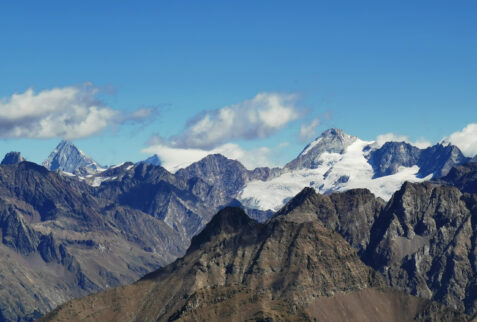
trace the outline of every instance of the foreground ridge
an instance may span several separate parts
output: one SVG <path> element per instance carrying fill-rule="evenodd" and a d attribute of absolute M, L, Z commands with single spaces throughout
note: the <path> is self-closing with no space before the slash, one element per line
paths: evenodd
<path fill-rule="evenodd" d="M 193 238 L 191 246 L 184 257 L 133 284 L 68 302 L 44 317 L 42 321 L 80 320 L 85 321 L 170 321 L 174 320 L 189 321 L 203 320 L 216 321 L 227 319 L 234 321 L 250 320 L 257 321 L 308 321 L 325 317 L 328 321 L 350 320 L 389 321 L 418 320 L 465 321 L 465 316 L 437 304 L 386 288 L 381 276 L 362 263 L 356 252 L 338 233 L 326 228 L 317 221 L 302 223 L 272 219 L 263 225 L 247 217 L 242 209 L 228 207 L 219 212 L 199 235 Z M 339 309 L 343 304 L 352 307 L 353 311 Z"/>

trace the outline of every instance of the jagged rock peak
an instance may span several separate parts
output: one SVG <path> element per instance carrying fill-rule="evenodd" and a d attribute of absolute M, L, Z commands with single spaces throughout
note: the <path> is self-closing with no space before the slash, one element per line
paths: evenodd
<path fill-rule="evenodd" d="M 6 165 L 15 164 L 25 161 L 20 152 L 15 152 L 13 151 L 6 154 L 1 163 L 2 165 Z"/>
<path fill-rule="evenodd" d="M 43 166 L 44 166 L 51 171 L 59 170 L 65 172 L 74 173 L 78 171 L 83 172 L 94 172 L 102 168 L 96 161 L 95 161 L 80 150 L 70 141 L 62 140 L 57 146 L 47 159 L 43 162 Z"/>
<path fill-rule="evenodd" d="M 249 217 L 241 207 L 225 207 L 217 213 L 200 233 L 192 238 L 190 247 L 188 252 L 198 249 L 203 244 L 221 235 L 228 236 L 235 233 L 239 233 L 244 227 L 249 225 L 258 224 L 257 222 Z"/>
<path fill-rule="evenodd" d="M 305 155 L 312 151 L 315 147 L 319 145 L 320 142 L 322 142 L 329 146 L 330 150 L 327 152 L 334 152 L 341 153 L 343 148 L 356 140 L 356 137 L 346 134 L 342 129 L 332 128 L 325 131 L 318 137 L 314 141 L 307 145 L 304 149 L 300 154 L 300 156 Z M 338 150 L 340 151 L 333 151 Z"/>
<path fill-rule="evenodd" d="M 303 151 L 299 154 L 297 158 L 288 163 L 285 168 L 293 170 L 295 169 L 308 168 L 312 169 L 317 168 L 320 164 L 319 157 L 323 152 L 336 153 L 342 154 L 346 148 L 358 139 L 357 137 L 347 134 L 340 129 L 332 128 L 325 131 L 316 139 L 305 147 Z"/>
<path fill-rule="evenodd" d="M 275 217 L 282 215 L 286 215 L 287 214 L 297 207 L 301 205 L 308 199 L 311 197 L 316 195 L 316 192 L 314 188 L 310 187 L 305 187 L 305 188 L 301 190 L 298 194 L 289 201 L 288 201 L 286 205 L 275 214 Z"/>

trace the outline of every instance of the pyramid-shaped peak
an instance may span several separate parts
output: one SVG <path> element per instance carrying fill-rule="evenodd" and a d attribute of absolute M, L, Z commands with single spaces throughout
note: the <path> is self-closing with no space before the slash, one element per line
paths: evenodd
<path fill-rule="evenodd" d="M 47 159 L 43 162 L 43 166 L 44 166 L 51 171 L 59 170 L 65 172 L 74 173 L 81 168 L 87 172 L 94 172 L 101 168 L 99 164 L 80 150 L 70 141 L 66 140 L 62 140 L 51 153 Z"/>
<path fill-rule="evenodd" d="M 334 153 L 343 153 L 347 147 L 357 140 L 357 137 L 345 133 L 342 129 L 332 128 L 325 131 L 317 138 L 305 147 L 298 157 L 287 164 L 285 168 L 292 170 L 306 168 L 312 169 L 317 167 L 319 162 L 318 158 L 323 152 Z"/>
<path fill-rule="evenodd" d="M 13 151 L 6 154 L 1 163 L 2 165 L 6 165 L 15 164 L 25 161 L 20 152 L 17 152 Z"/>

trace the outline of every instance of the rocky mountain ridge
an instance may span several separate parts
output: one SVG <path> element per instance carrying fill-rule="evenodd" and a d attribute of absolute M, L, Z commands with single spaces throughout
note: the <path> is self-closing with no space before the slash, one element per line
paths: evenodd
<path fill-rule="evenodd" d="M 466 316 L 437 304 L 397 292 L 385 287 L 381 276 L 362 263 L 355 251 L 338 233 L 326 228 L 318 221 L 299 223 L 293 221 L 273 219 L 264 224 L 253 221 L 240 208 L 225 208 L 215 216 L 200 234 L 193 238 L 191 245 L 185 256 L 170 265 L 148 275 L 134 284 L 69 302 L 43 318 L 42 321 L 59 321 L 77 319 L 84 321 L 127 321 L 132 319 L 139 321 L 194 321 L 198 320 L 217 321 L 228 319 L 235 321 L 281 321 L 288 320 L 305 321 L 320 320 L 326 315 L 331 322 L 352 316 L 354 320 L 386 321 L 415 320 L 466 321 Z M 361 302 L 360 309 L 353 312 L 336 310 L 342 301 L 351 302 L 363 297 L 368 299 Z"/>
<path fill-rule="evenodd" d="M 405 183 L 387 204 L 375 197 L 367 190 L 352 190 L 327 196 L 320 195 L 310 188 L 305 189 L 276 214 L 276 220 L 290 220 L 296 222 L 311 222 L 318 221 L 327 227 L 336 231 L 354 247 L 363 261 L 381 273 L 389 286 L 420 297 L 438 301 L 454 309 L 473 315 L 477 314 L 477 294 L 475 290 L 477 272 L 475 259 L 477 234 L 477 229 L 475 225 L 477 212 L 477 194 L 464 194 L 454 186 L 428 182 L 424 183 Z"/>
<path fill-rule="evenodd" d="M 258 168 L 250 171 L 238 162 L 219 155 L 211 155 L 174 174 L 159 166 L 143 163 L 136 164 L 128 162 L 99 171 L 93 169 L 76 168 L 75 175 L 63 170 L 51 172 L 33 163 L 23 162 L 0 166 L 0 196 L 5 210 L 1 213 L 2 243 L 0 247 L 8 260 L 3 263 L 6 273 L 0 279 L 10 281 L 3 292 L 6 300 L 0 310 L 5 319 L 15 319 L 19 316 L 35 316 L 72 297 L 130 282 L 146 272 L 168 263 L 182 255 L 193 236 L 202 230 L 213 214 L 225 205 L 243 206 L 242 191 L 252 183 L 265 183 L 256 195 L 275 192 L 266 185 L 277 178 L 302 172 L 309 177 L 309 171 L 322 171 L 323 169 L 299 169 L 288 172 L 281 169 Z M 335 187 L 346 190 L 346 184 L 353 181 L 331 168 L 322 175 L 341 185 L 325 189 L 329 195 L 316 198 L 309 203 L 322 207 L 321 221 L 329 228 L 338 231 L 363 256 L 370 243 L 371 235 L 367 228 L 373 227 L 385 203 L 363 190 L 351 190 L 343 195 L 331 193 Z M 465 189 L 475 182 L 469 163 L 461 167 L 457 175 L 442 178 Z M 361 155 L 371 174 L 373 170 L 366 158 L 374 150 L 364 150 L 369 143 L 355 139 L 343 149 L 345 155 L 353 148 Z M 252 217 L 262 221 L 267 220 L 274 212 L 247 207 L 246 211 Z M 75 164 L 65 151 L 71 151 L 78 158 L 78 150 L 65 143 L 68 149 L 63 149 L 56 159 L 65 161 L 64 166 Z M 64 281 L 56 281 L 58 274 L 50 274 L 52 262 L 69 277 Z M 46 296 L 38 297 L 39 290 L 30 280 L 44 279 L 36 285 L 47 290 L 52 286 L 61 292 L 48 291 Z M 448 157 L 457 155 L 452 147 L 442 160 L 452 160 L 439 163 L 446 166 L 459 159 Z M 298 181 L 286 195 L 311 183 L 309 178 L 307 182 Z M 348 194 L 361 196 L 355 204 L 342 201 Z M 353 207 L 367 209 L 366 213 L 356 213 Z M 395 174 L 376 179 L 389 181 Z M 33 261 L 39 268 L 38 273 L 33 272 Z M 289 198 L 278 195 L 280 203 Z M 340 155 L 322 151 L 322 155 Z M 354 226 L 348 217 L 360 224 Z M 14 301 L 16 297 L 23 298 L 23 302 Z M 329 131 L 327 135 L 333 135 L 339 131 Z M 394 182 L 400 185 L 403 177 Z M 23 273 L 13 276 L 15 270 Z M 69 267 L 78 269 L 69 272 Z"/>
<path fill-rule="evenodd" d="M 290 162 L 273 176 L 264 181 L 254 180 L 247 183 L 239 193 L 238 198 L 243 204 L 250 208 L 278 210 L 292 197 L 301 191 L 304 187 L 311 186 L 321 193 L 326 194 L 358 188 L 368 188 L 376 195 L 388 201 L 393 193 L 398 190 L 405 181 L 419 182 L 446 175 L 452 167 L 466 163 L 470 160 L 455 146 L 439 144 L 423 149 L 416 147 L 404 142 L 387 142 L 380 146 L 374 141 L 364 141 L 356 137 L 349 135 L 338 129 L 331 129 L 324 132 L 301 152 L 298 157 Z"/>

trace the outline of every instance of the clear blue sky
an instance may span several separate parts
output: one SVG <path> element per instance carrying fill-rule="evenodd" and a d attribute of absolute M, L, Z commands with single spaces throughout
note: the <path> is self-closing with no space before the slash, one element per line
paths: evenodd
<path fill-rule="evenodd" d="M 183 131 L 187 121 L 202 111 L 217 109 L 251 99 L 261 92 L 297 94 L 300 116 L 266 138 L 233 140 L 247 150 L 263 146 L 275 147 L 284 142 L 290 144 L 274 157 L 277 164 L 292 159 L 305 145 L 297 136 L 301 125 L 316 117 L 321 119 L 318 132 L 330 127 L 338 127 L 361 138 L 371 140 L 380 134 L 390 132 L 407 135 L 413 140 L 423 138 L 435 142 L 477 120 L 477 1 L 236 1 L 31 1 L 3 1 L 0 5 L 0 98 L 5 102 L 15 93 L 22 93 L 32 87 L 36 92 L 91 82 L 101 90 L 97 98 L 112 109 L 126 112 L 145 107 L 156 107 L 158 115 L 145 123 L 125 123 L 73 142 L 102 164 L 112 164 L 127 160 L 138 161 L 148 156 L 140 152 L 154 133 L 166 139 Z M 18 149 L 32 161 L 41 162 L 58 142 L 59 138 L 42 139 L 7 137 L 0 140 L 0 153 Z"/>

